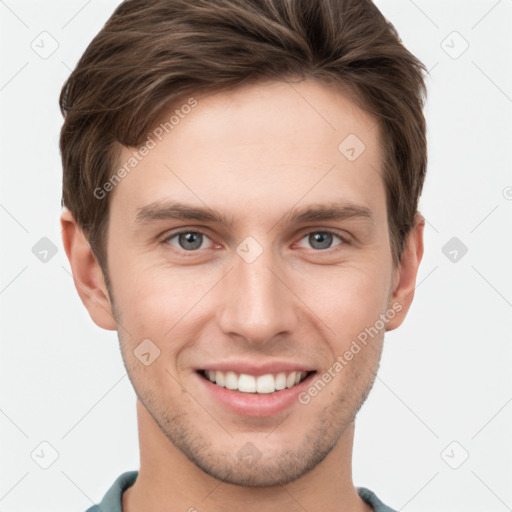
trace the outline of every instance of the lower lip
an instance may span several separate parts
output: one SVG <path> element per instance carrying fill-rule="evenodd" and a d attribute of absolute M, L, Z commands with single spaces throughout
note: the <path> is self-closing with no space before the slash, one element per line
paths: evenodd
<path fill-rule="evenodd" d="M 211 382 L 196 372 L 197 376 L 202 383 L 215 400 L 228 410 L 238 415 L 261 417 L 276 415 L 286 410 L 294 404 L 298 402 L 298 395 L 306 390 L 310 384 L 316 373 L 311 373 L 301 382 L 293 387 L 271 393 L 262 394 L 254 393 L 246 393 L 221 387 Z"/>

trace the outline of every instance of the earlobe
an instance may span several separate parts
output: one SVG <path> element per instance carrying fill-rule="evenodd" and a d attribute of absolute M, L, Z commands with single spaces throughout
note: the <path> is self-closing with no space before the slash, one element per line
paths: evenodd
<path fill-rule="evenodd" d="M 416 283 L 417 274 L 424 250 L 423 243 L 423 231 L 425 223 L 425 218 L 417 212 L 414 226 L 406 239 L 400 265 L 395 274 L 395 283 L 394 290 L 390 298 L 389 306 L 398 312 L 393 318 L 389 320 L 386 326 L 386 331 L 390 331 L 395 329 L 401 325 L 405 318 L 413 300 Z"/>
<path fill-rule="evenodd" d="M 108 330 L 116 330 L 116 325 L 111 304 L 101 268 L 93 253 L 88 242 L 81 229 L 76 222 L 70 211 L 66 210 L 61 214 L 62 237 L 63 243 L 72 271 L 74 283 L 81 300 L 87 309 L 92 319 L 98 326 Z"/>

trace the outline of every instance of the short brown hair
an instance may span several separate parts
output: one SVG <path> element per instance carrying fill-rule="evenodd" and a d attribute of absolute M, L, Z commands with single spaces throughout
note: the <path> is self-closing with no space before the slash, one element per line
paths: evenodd
<path fill-rule="evenodd" d="M 60 145 L 63 167 L 63 189 L 62 204 L 68 208 L 86 235 L 106 277 L 106 236 L 109 198 L 99 200 L 94 192 L 113 176 L 121 146 L 136 147 L 141 145 L 162 114 L 187 95 L 240 87 L 248 82 L 297 76 L 314 78 L 343 86 L 363 110 L 375 117 L 381 129 L 384 154 L 383 173 L 386 189 L 388 224 L 394 265 L 400 262 L 406 236 L 413 227 L 427 166 L 426 128 L 423 110 L 426 89 L 423 77 L 425 66 L 403 46 L 395 28 L 370 0 L 126 0 L 120 4 L 87 48 L 62 89 L 59 102 L 64 121 L 60 136 Z"/>

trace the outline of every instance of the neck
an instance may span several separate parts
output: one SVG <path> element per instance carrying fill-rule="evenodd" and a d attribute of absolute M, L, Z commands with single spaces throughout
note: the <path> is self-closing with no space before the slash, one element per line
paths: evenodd
<path fill-rule="evenodd" d="M 155 512 L 196 511 L 223 512 L 227 509 L 254 512 L 288 511 L 321 510 L 325 512 L 371 512 L 372 508 L 360 499 L 352 482 L 351 462 L 354 431 L 354 422 L 345 430 L 335 446 L 323 461 L 300 478 L 286 485 L 271 487 L 244 487 L 223 482 L 203 472 L 174 446 L 164 434 L 138 399 L 137 405 L 140 451 L 140 470 L 135 483 L 122 494 L 122 512 L 135 512 L 141 510 L 151 510 Z"/>

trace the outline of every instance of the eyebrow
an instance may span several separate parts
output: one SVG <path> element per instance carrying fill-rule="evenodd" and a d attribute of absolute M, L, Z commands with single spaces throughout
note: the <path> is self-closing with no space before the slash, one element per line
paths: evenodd
<path fill-rule="evenodd" d="M 229 227 L 233 226 L 235 217 L 234 215 L 229 216 L 206 207 L 199 207 L 176 201 L 158 201 L 142 207 L 138 209 L 134 221 L 134 225 L 142 225 L 161 220 L 175 220 L 194 221 L 221 224 Z M 339 221 L 351 219 L 359 219 L 374 222 L 374 213 L 369 207 L 344 201 L 314 204 L 292 209 L 284 215 L 281 221 L 288 225 L 327 221 Z"/>

